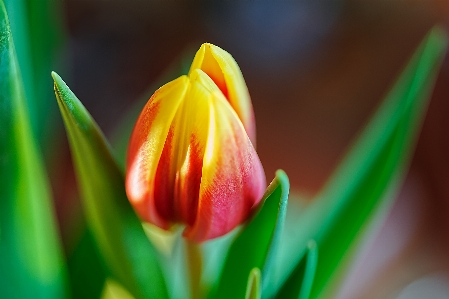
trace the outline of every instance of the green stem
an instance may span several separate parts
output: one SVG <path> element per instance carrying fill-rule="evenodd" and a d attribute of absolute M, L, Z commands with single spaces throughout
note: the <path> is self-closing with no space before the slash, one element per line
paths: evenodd
<path fill-rule="evenodd" d="M 202 297 L 202 291 L 201 278 L 203 267 L 203 262 L 202 253 L 199 245 L 193 242 L 186 240 L 186 256 L 187 260 L 188 272 L 190 280 L 190 286 L 191 298 L 195 299 Z"/>

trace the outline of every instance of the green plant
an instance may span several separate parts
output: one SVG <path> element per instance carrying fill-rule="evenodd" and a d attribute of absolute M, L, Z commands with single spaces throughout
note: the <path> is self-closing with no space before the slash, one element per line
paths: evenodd
<path fill-rule="evenodd" d="M 66 270 L 71 259 L 63 256 L 44 167 L 38 132 L 33 132 L 32 123 L 41 123 L 45 117 L 40 109 L 31 109 L 30 105 L 38 105 L 31 95 L 41 99 L 45 97 L 33 92 L 31 81 L 40 79 L 28 69 L 30 59 L 16 53 L 14 42 L 21 51 L 32 38 L 19 34 L 13 39 L 5 7 L 0 1 L 0 163 L 1 185 L 0 200 L 0 293 L 3 298 L 28 298 L 99 297 L 106 280 L 108 286 L 120 285 L 136 298 L 170 298 L 191 296 L 197 298 L 320 298 L 332 295 L 340 280 L 365 229 L 376 216 L 386 211 L 403 179 L 420 126 L 447 41 L 446 35 L 438 28 L 432 29 L 419 46 L 368 124 L 320 193 L 309 204 L 293 199 L 287 204 L 290 188 L 287 176 L 282 170 L 277 172 L 252 216 L 230 234 L 216 240 L 207 241 L 199 245 L 186 241 L 175 231 L 170 250 L 163 251 L 160 243 L 167 237 L 155 237 L 156 228 L 143 225 L 127 198 L 122 162 L 117 160 L 113 148 L 124 148 L 123 144 L 111 147 L 98 126 L 78 99 L 57 74 L 53 73 L 55 93 L 69 139 L 88 228 L 83 244 L 82 258 L 76 261 L 78 268 L 89 267 L 91 263 L 102 268 L 93 279 L 85 273 Z M 131 132 L 122 128 L 123 136 L 117 140 L 127 140 Z M 211 277 L 204 277 L 205 263 L 211 263 L 207 274 Z M 218 256 L 210 258 L 210 252 L 219 252 Z M 41 52 L 32 50 L 33 58 Z M 78 290 L 89 283 L 93 283 L 83 290 Z"/>

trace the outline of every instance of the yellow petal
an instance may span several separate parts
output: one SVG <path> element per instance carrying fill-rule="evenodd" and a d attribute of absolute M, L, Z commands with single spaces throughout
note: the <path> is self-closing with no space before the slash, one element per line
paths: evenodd
<path fill-rule="evenodd" d="M 200 48 L 196 54 L 191 66 L 189 73 L 189 77 L 195 69 L 200 69 L 208 75 L 212 79 L 228 100 L 234 110 L 235 110 L 254 146 L 256 141 L 256 134 L 254 113 L 247 87 L 240 69 L 236 62 L 230 54 L 217 46 L 205 42 Z"/>
<path fill-rule="evenodd" d="M 166 84 L 157 90 L 145 106 L 137 121 L 132 134 L 128 151 L 126 184 L 128 196 L 131 202 L 142 217 L 147 221 L 155 224 L 166 229 L 168 225 L 167 221 L 160 217 L 156 210 L 153 193 L 155 188 L 154 183 L 157 168 L 171 124 L 182 101 L 189 85 L 189 80 L 187 76 L 183 76 Z"/>

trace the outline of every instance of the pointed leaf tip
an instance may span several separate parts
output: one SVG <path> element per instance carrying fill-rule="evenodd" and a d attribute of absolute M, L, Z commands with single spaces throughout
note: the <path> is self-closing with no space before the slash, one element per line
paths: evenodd
<path fill-rule="evenodd" d="M 61 81 L 64 85 L 65 83 L 62 79 L 55 71 L 51 71 L 51 76 L 54 82 L 55 87 L 58 81 L 59 85 L 61 84 Z"/>
<path fill-rule="evenodd" d="M 92 117 L 85 107 L 60 76 L 56 72 L 52 71 L 51 74 L 53 78 L 54 82 L 54 89 L 57 101 L 60 108 L 65 113 L 62 113 L 63 117 L 68 117 L 72 119 L 72 122 L 76 123 L 79 128 L 85 130 L 89 130 L 89 128 L 97 132 L 101 132 L 94 121 L 92 121 Z"/>
<path fill-rule="evenodd" d="M 283 189 L 287 191 L 287 195 L 288 197 L 288 192 L 290 188 L 289 178 L 288 177 L 286 173 L 282 169 L 278 169 L 280 170 L 277 170 L 275 174 L 276 174 L 276 178 L 281 184 L 283 188 Z"/>
<path fill-rule="evenodd" d="M 253 268 L 249 274 L 247 287 L 245 299 L 257 299 L 261 298 L 261 273 L 259 268 Z"/>
<path fill-rule="evenodd" d="M 76 97 L 67 85 L 63 80 L 56 72 L 52 71 L 51 74 L 52 77 L 54 82 L 54 88 L 57 96 L 59 100 L 67 102 L 72 98 L 70 97 Z"/>
<path fill-rule="evenodd" d="M 65 86 L 67 89 L 67 86 L 60 76 L 55 72 L 53 71 L 52 70 L 51 75 L 52 77 L 54 82 L 54 86 L 55 90 L 58 89 L 58 90 L 62 89 L 61 87 Z"/>
<path fill-rule="evenodd" d="M 309 240 L 307 247 L 306 266 L 305 264 L 304 276 L 302 281 L 301 288 L 298 299 L 309 299 L 316 271 L 318 256 L 318 251 L 317 244 L 315 240 Z"/>

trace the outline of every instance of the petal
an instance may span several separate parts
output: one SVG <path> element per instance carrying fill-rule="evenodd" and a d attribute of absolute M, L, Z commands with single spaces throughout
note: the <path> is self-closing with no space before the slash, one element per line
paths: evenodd
<path fill-rule="evenodd" d="M 165 143 L 170 143 L 170 130 L 172 122 L 189 86 L 189 80 L 187 76 L 183 76 L 166 84 L 157 90 L 150 99 L 139 116 L 131 136 L 127 159 L 127 167 L 126 188 L 129 199 L 140 216 L 145 220 L 164 228 L 168 228 L 170 224 L 166 219 L 162 217 L 156 207 L 154 194 L 155 190 L 155 181 L 156 173 L 161 157 L 166 161 L 170 161 L 172 157 L 162 156 Z M 165 186 L 158 185 L 157 188 L 163 189 Z"/>
<path fill-rule="evenodd" d="M 184 233 L 187 238 L 199 242 L 223 235 L 230 231 L 247 219 L 260 201 L 266 186 L 265 176 L 261 163 L 249 138 L 241 122 L 236 113 L 222 94 L 202 71 L 196 70 L 190 74 L 192 83 L 191 90 L 202 87 L 210 91 L 209 101 L 205 102 L 210 113 L 203 114 L 207 116 L 207 136 L 203 131 L 199 134 L 201 144 L 205 146 L 202 164 L 202 174 L 198 205 L 193 225 L 188 225 Z"/>
<path fill-rule="evenodd" d="M 200 69 L 206 73 L 215 83 L 220 89 L 228 100 L 232 107 L 236 112 L 242 123 L 247 133 L 254 145 L 256 141 L 256 133 L 254 113 L 247 87 L 240 69 L 236 62 L 230 54 L 217 46 L 205 42 L 200 48 L 196 54 L 189 72 L 189 77 L 195 69 Z"/>
<path fill-rule="evenodd" d="M 208 117 L 209 111 L 207 102 L 209 101 L 210 91 L 190 78 L 187 90 L 175 116 L 172 122 L 170 133 L 161 158 L 156 175 L 156 206 L 164 218 L 168 219 L 172 222 L 180 222 L 188 225 L 193 223 L 195 219 L 202 174 L 203 158 L 207 139 Z M 210 82 L 219 93 L 219 91 L 213 82 Z M 163 186 L 164 190 L 159 191 L 160 186 Z"/>

